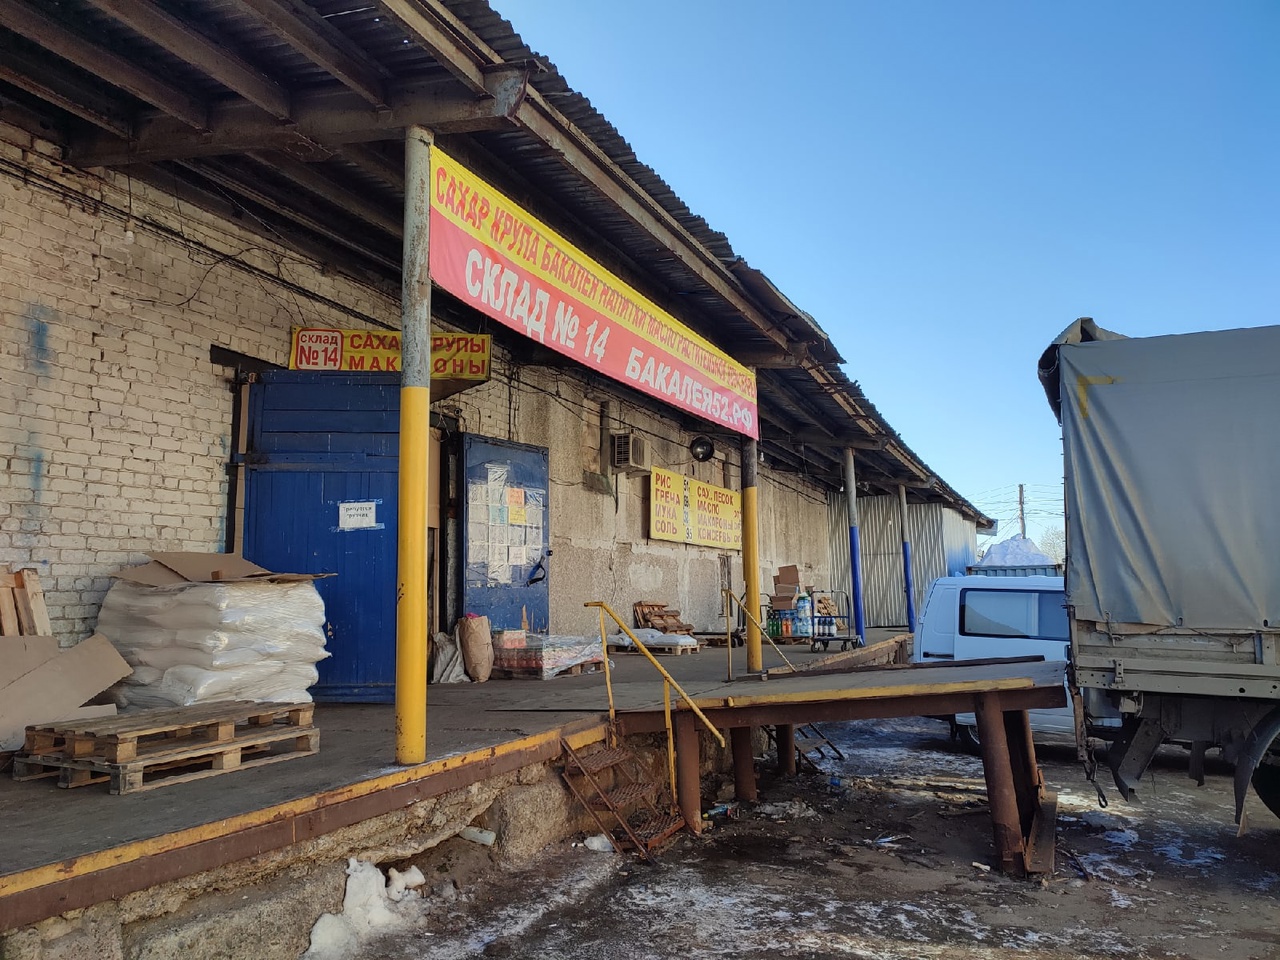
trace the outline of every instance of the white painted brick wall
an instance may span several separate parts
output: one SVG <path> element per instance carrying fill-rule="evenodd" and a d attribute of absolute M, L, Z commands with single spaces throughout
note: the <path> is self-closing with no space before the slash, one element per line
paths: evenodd
<path fill-rule="evenodd" d="M 292 283 L 382 323 L 398 324 L 399 303 L 379 291 L 323 272 L 321 266 L 144 185 L 62 168 L 48 145 L 33 144 L 26 134 L 0 125 L 0 157 L 116 209 L 133 211 L 133 243 L 126 242 L 124 220 L 97 205 L 55 195 L 0 170 L 0 534 L 0 565 L 33 566 L 41 572 L 55 628 L 65 643 L 89 634 L 111 573 L 155 550 L 220 550 L 224 541 L 232 402 L 227 371 L 207 359 L 211 343 L 276 363 L 287 363 L 291 325 L 365 326 L 344 311 L 277 285 L 148 226 L 152 221 L 274 276 L 283 269 Z M 440 402 L 439 408 L 460 414 L 467 431 L 551 448 L 552 627 L 587 634 L 596 624 L 583 599 L 606 599 L 627 618 L 636 599 L 661 599 L 681 609 L 701 629 L 720 629 L 719 551 L 646 539 L 647 477 L 619 478 L 618 500 L 582 487 L 582 408 L 587 392 L 586 373 L 513 366 L 512 357 L 498 351 L 493 381 Z M 826 513 L 820 489 L 796 476 L 762 484 L 762 577 L 782 562 L 820 563 L 825 550 Z M 737 443 L 723 445 L 728 462 L 692 463 L 678 422 L 642 411 L 618 395 L 613 404 L 616 429 L 638 429 L 649 439 L 655 463 L 721 486 L 738 487 Z M 734 585 L 741 587 L 741 557 L 733 554 Z M 592 397 L 614 393 L 605 384 L 592 383 Z"/>
<path fill-rule="evenodd" d="M 158 550 L 220 550 L 224 540 L 232 400 L 225 370 L 207 359 L 212 343 L 278 363 L 287 362 L 290 326 L 303 323 L 362 327 L 350 316 L 181 243 L 148 225 L 153 220 L 217 251 L 233 254 L 273 275 L 282 257 L 288 280 L 384 322 L 396 322 L 399 304 L 376 291 L 322 272 L 320 266 L 143 185 L 62 168 L 49 145 L 33 144 L 26 134 L 0 125 L 0 157 L 117 209 L 133 209 L 133 243 L 126 242 L 124 220 L 98 207 L 39 189 L 20 177 L 0 175 L 0 462 L 0 565 L 31 566 L 40 571 L 55 628 L 65 644 L 87 636 L 113 571 Z"/>

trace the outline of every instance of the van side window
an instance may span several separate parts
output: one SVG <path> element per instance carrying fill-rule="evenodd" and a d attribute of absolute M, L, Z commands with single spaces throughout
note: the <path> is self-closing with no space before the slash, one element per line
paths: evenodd
<path fill-rule="evenodd" d="M 1023 638 L 1065 641 L 1069 639 L 1064 597 L 1062 592 L 966 589 L 961 592 L 960 613 L 960 634 L 968 636 Z"/>

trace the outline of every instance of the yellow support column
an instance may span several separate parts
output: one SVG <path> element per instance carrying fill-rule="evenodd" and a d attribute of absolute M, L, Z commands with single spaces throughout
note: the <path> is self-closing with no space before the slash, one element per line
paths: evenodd
<path fill-rule="evenodd" d="M 746 636 L 747 669 L 748 673 L 759 673 L 763 670 L 762 637 L 752 618 L 759 618 L 761 613 L 758 504 L 757 472 L 758 456 L 758 442 L 746 437 L 741 443 L 741 454 L 743 574 L 745 583 L 745 605 L 753 616 L 747 618 Z"/>
<path fill-rule="evenodd" d="M 410 127 L 406 133 L 406 187 L 402 265 L 402 374 L 399 453 L 399 500 L 395 714 L 396 724 L 396 761 L 403 765 L 426 762 L 428 589 L 428 497 L 430 417 L 430 349 L 431 283 L 428 270 L 430 161 L 431 133 L 422 127 Z"/>

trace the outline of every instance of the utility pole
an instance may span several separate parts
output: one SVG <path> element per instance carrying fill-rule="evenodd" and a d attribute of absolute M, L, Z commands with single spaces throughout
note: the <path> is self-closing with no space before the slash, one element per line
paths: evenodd
<path fill-rule="evenodd" d="M 1026 540 L 1025 504 L 1024 493 L 1024 484 L 1018 484 L 1018 512 L 1021 538 Z"/>

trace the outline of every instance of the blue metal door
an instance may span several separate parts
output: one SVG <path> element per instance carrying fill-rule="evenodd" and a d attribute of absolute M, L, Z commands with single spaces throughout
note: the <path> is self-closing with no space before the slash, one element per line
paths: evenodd
<path fill-rule="evenodd" d="M 277 571 L 338 574 L 315 582 L 326 605 L 328 644 L 332 657 L 319 663 L 320 681 L 312 693 L 320 700 L 390 702 L 394 700 L 398 497 L 399 376 L 268 371 L 250 386 L 248 450 L 243 459 L 246 466 L 244 556 L 264 567 Z"/>
<path fill-rule="evenodd" d="M 463 440 L 464 523 L 462 612 L 488 616 L 493 629 L 517 629 L 526 619 L 531 630 L 546 632 L 549 628 L 549 531 L 548 498 L 549 483 L 548 450 L 542 448 L 468 435 Z"/>

